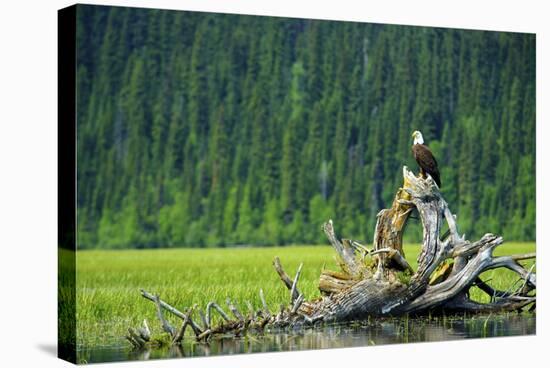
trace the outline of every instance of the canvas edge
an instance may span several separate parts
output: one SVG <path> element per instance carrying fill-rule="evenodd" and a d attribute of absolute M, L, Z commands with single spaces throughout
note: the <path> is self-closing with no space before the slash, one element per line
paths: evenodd
<path fill-rule="evenodd" d="M 68 7 L 58 10 L 57 44 L 58 92 L 58 185 L 58 304 L 57 308 L 58 316 L 58 347 L 57 354 L 59 358 L 76 364 L 76 237 L 76 138 L 76 18 L 77 4 Z"/>

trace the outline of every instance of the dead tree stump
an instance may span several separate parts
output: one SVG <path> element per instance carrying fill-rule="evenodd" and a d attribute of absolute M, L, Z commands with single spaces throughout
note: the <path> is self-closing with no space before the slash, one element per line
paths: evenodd
<path fill-rule="evenodd" d="M 206 318 L 201 312 L 202 326 L 192 320 L 193 308 L 183 313 L 142 289 L 142 296 L 156 303 L 159 318 L 165 331 L 171 334 L 173 343 L 179 343 L 184 335 L 186 326 L 190 326 L 197 340 L 206 340 L 219 334 L 233 333 L 238 335 L 250 330 L 262 330 L 267 327 L 280 327 L 312 324 L 319 321 L 336 322 L 364 319 L 370 316 L 396 316 L 406 314 L 420 314 L 441 310 L 456 312 L 486 312 L 519 310 L 529 305 L 535 305 L 536 275 L 522 266 L 518 261 L 535 258 L 535 253 L 495 257 L 492 251 L 503 242 L 502 237 L 487 233 L 479 240 L 472 243 L 459 234 L 455 218 L 432 178 L 417 177 L 404 166 L 403 171 L 404 183 L 395 196 L 391 207 L 378 213 L 372 250 L 351 239 L 337 239 L 331 219 L 322 227 L 338 256 L 341 272 L 323 270 L 318 283 L 322 298 L 306 302 L 298 287 L 301 265 L 293 279 L 286 274 L 278 258 L 274 259 L 274 266 L 281 279 L 290 292 L 290 304 L 286 307 L 282 305 L 279 311 L 269 311 L 261 290 L 262 309 L 245 314 L 241 313 L 231 301 L 227 301 L 233 319 L 216 303 L 210 302 L 206 308 Z M 402 245 L 403 233 L 410 214 L 414 209 L 418 210 L 423 229 L 422 248 L 417 260 L 418 268 L 414 271 L 405 258 Z M 485 271 L 503 267 L 516 272 L 522 280 L 522 286 L 516 291 L 495 290 L 480 279 L 480 274 Z M 492 297 L 489 303 L 481 303 L 471 300 L 468 290 L 476 286 Z M 162 308 L 183 319 L 182 327 L 178 330 L 168 325 L 162 314 Z M 135 346 L 148 343 L 149 332 L 142 338 L 132 330 L 127 338 Z M 224 320 L 217 326 L 211 326 L 211 309 L 216 310 Z M 448 228 L 446 234 L 441 235 L 445 222 Z"/>

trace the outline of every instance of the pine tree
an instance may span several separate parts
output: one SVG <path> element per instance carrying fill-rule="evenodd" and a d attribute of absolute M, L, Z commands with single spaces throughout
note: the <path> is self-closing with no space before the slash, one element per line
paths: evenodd
<path fill-rule="evenodd" d="M 535 35 L 526 34 L 218 14 L 90 6 L 80 6 L 77 16 L 77 169 L 78 243 L 80 248 L 119 248 L 123 247 L 257 245 L 326 242 L 318 226 L 329 218 L 337 219 L 343 233 L 369 242 L 379 209 L 387 207 L 401 181 L 402 165 L 418 170 L 410 150 L 412 130 L 420 130 L 439 162 L 445 198 L 458 213 L 460 230 L 475 238 L 487 230 L 504 235 L 507 240 L 533 240 L 535 236 L 536 74 Z M 417 242 L 414 228 L 404 235 Z"/>

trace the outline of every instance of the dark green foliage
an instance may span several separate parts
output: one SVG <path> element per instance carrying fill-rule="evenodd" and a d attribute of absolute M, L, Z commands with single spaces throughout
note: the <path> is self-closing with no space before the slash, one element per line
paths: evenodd
<path fill-rule="evenodd" d="M 402 165 L 417 169 L 410 151 L 413 130 L 420 130 L 439 161 L 444 195 L 458 216 L 460 229 L 470 240 L 488 231 L 503 234 L 507 239 L 534 240 L 535 234 L 535 35 L 398 26 L 92 6 L 78 6 L 78 138 L 78 247 L 122 248 L 126 247 L 259 245 L 324 242 L 320 223 L 334 217 L 343 235 L 370 243 L 378 210 L 389 206 L 402 180 Z M 405 235 L 411 240 L 421 240 L 414 224 Z"/>

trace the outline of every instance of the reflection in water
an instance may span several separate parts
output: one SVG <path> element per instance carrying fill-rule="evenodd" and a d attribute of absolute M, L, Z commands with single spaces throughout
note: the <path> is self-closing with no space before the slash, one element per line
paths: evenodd
<path fill-rule="evenodd" d="M 526 335 L 535 334 L 536 328 L 536 315 L 514 315 L 455 317 L 382 319 L 312 328 L 281 331 L 269 331 L 259 335 L 249 335 L 238 338 L 224 338 L 214 339 L 207 344 L 196 342 L 190 337 L 180 346 L 134 351 L 123 344 L 113 347 L 82 349 L 78 350 L 78 362 L 83 363 L 174 358 L 264 352 L 351 347 L 400 343 L 453 340 L 471 338 Z"/>

